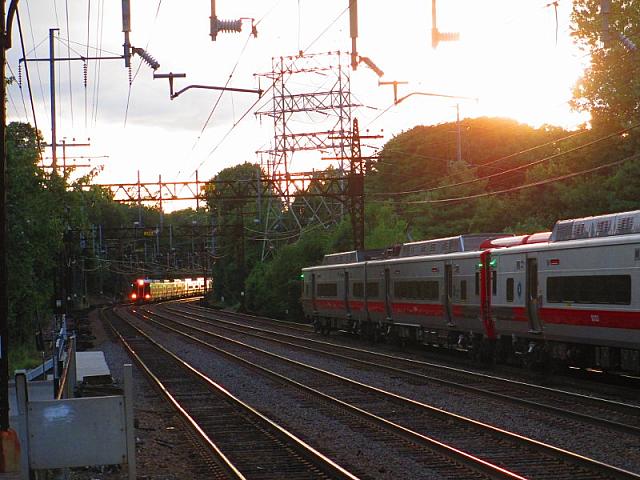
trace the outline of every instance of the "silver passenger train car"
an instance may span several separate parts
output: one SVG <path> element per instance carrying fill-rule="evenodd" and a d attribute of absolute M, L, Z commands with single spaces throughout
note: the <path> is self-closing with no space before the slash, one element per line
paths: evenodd
<path fill-rule="evenodd" d="M 558 221 L 552 231 L 519 237 L 493 234 L 470 235 L 403 244 L 398 254 L 366 259 L 360 251 L 326 255 L 322 265 L 303 269 L 304 280 L 302 302 L 306 317 L 321 331 L 345 330 L 371 338 L 387 337 L 402 342 L 417 342 L 469 350 L 479 357 L 498 356 L 504 359 L 519 359 L 532 364 L 554 360 L 575 365 L 640 372 L 640 211 Z"/>

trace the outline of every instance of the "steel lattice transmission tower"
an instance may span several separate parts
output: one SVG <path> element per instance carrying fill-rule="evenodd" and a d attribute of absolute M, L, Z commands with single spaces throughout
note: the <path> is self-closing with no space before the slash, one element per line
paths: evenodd
<path fill-rule="evenodd" d="M 294 163 L 298 172 L 306 165 L 306 171 L 312 170 L 309 165 L 317 165 L 318 153 L 335 159 L 339 177 L 345 177 L 344 160 L 351 155 L 351 140 L 352 110 L 359 105 L 353 103 L 350 90 L 349 55 L 340 51 L 320 54 L 302 54 L 272 59 L 272 71 L 260 75 L 272 82 L 272 100 L 269 108 L 256 113 L 261 116 L 271 118 L 274 126 L 273 144 L 268 149 L 257 152 L 260 156 L 262 169 L 269 178 L 284 178 L 286 182 L 292 175 Z M 282 187 L 284 204 L 270 198 L 260 225 L 264 232 L 262 258 L 268 256 L 281 234 L 284 215 L 292 217 L 299 234 L 302 229 L 318 224 L 326 226 L 340 221 L 345 213 L 344 199 L 337 196 L 310 197 L 286 193 L 296 191 L 295 185 L 288 184 Z M 310 176 L 322 174 L 319 172 L 310 172 Z"/>

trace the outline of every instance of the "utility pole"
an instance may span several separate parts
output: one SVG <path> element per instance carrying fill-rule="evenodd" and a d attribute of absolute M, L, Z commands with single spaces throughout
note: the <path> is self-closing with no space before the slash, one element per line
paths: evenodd
<path fill-rule="evenodd" d="M 7 168 L 6 163 L 7 159 L 6 142 L 6 87 L 4 81 L 1 89 L 0 104 L 1 119 L 0 160 L 1 189 L 0 196 L 0 291 L 1 298 L 0 305 L 0 362 L 1 374 L 0 431 L 5 432 L 9 430 L 8 377 L 8 306 L 7 289 L 8 285 L 7 258 L 7 183 L 6 174 Z M 5 0 L 0 0 L 0 13 L 1 17 L 0 38 L 3 42 L 0 55 L 0 66 L 2 80 L 6 74 L 6 51 L 8 47 L 5 29 Z"/>
<path fill-rule="evenodd" d="M 9 380 L 8 361 L 9 339 L 8 310 L 8 281 L 7 248 L 8 244 L 7 231 L 7 180 L 6 175 L 7 167 L 6 130 L 6 85 L 4 81 L 6 74 L 6 50 L 11 47 L 11 30 L 12 22 L 17 6 L 17 0 L 11 0 L 6 21 L 5 0 L 0 0 L 0 40 L 2 44 L 0 50 L 0 76 L 2 83 L 0 98 L 0 209 L 0 473 L 11 473 L 18 472 L 20 467 L 20 448 L 18 436 L 15 431 L 10 430 L 9 417 Z"/>
<path fill-rule="evenodd" d="M 460 116 L 460 112 L 459 103 L 457 103 L 456 106 L 456 114 L 457 136 L 457 162 L 460 163 L 462 159 L 461 140 L 461 133 Z"/>
<path fill-rule="evenodd" d="M 49 50 L 50 84 L 51 110 L 52 142 L 51 141 L 52 149 L 52 160 L 53 174 L 57 173 L 57 158 L 56 125 L 56 107 L 55 84 L 55 62 L 54 53 L 55 55 L 54 46 L 54 32 L 60 30 L 57 28 L 51 28 L 49 31 Z"/>

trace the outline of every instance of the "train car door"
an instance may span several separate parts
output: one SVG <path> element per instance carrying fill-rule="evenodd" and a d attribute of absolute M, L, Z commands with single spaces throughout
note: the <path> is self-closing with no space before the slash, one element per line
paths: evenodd
<path fill-rule="evenodd" d="M 390 272 L 389 268 L 385 268 L 384 273 L 384 277 L 385 283 L 384 287 L 385 291 L 385 305 L 386 315 L 388 319 L 392 318 L 391 295 L 390 296 L 391 289 L 391 285 Z"/>
<path fill-rule="evenodd" d="M 350 272 L 346 271 L 344 273 L 344 296 L 345 310 L 349 318 L 351 317 L 351 313 L 349 299 L 349 293 L 350 291 L 349 286 L 350 282 L 349 273 Z"/>
<path fill-rule="evenodd" d="M 542 331 L 540 320 L 538 314 L 538 265 L 537 258 L 527 258 L 526 265 L 526 305 L 529 323 L 529 331 L 538 333 Z"/>
<path fill-rule="evenodd" d="M 315 273 L 311 273 L 311 294 L 312 308 L 314 313 L 317 312 L 316 299 L 316 277 Z"/>
<path fill-rule="evenodd" d="M 453 326 L 452 304 L 453 290 L 453 285 L 452 264 L 445 264 L 444 269 L 444 310 L 448 325 Z"/>

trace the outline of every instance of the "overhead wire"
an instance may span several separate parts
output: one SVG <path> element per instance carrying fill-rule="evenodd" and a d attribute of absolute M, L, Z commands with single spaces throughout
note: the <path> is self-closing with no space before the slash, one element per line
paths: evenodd
<path fill-rule="evenodd" d="M 606 169 L 634 160 L 640 159 L 640 154 L 635 154 L 619 160 L 585 170 L 534 182 L 519 186 L 501 190 L 457 197 L 443 199 L 427 200 L 420 200 L 396 202 L 406 205 L 433 204 L 443 205 L 444 204 L 456 203 L 468 200 L 476 199 L 511 193 L 522 190 L 558 182 Z"/>
<path fill-rule="evenodd" d="M 199 135 L 194 143 L 192 147 L 192 152 L 194 151 L 200 140 L 220 102 L 224 93 L 223 89 L 219 94 L 209 114 L 202 127 Z M 229 84 L 231 80 L 248 45 L 251 35 L 249 34 L 239 55 L 230 73 L 224 86 L 225 89 Z M 195 172 L 191 175 L 195 174 Z"/>
<path fill-rule="evenodd" d="M 534 151 L 538 149 L 559 143 L 587 133 L 590 130 L 582 130 L 563 137 L 515 152 L 511 154 L 480 164 L 470 167 L 469 170 L 478 170 L 494 164 L 500 162 Z M 452 184 L 438 185 L 435 183 L 431 183 L 432 187 L 427 186 L 426 188 L 416 189 L 410 191 L 396 192 L 385 194 L 381 193 L 371 195 L 404 195 L 429 192 L 451 187 L 460 186 L 460 181 Z M 624 133 L 626 129 L 619 132 L 608 135 L 604 139 Z M 506 173 L 512 173 L 506 170 L 491 174 L 497 176 Z M 440 181 L 450 178 L 454 178 L 454 176 L 450 175 L 442 178 Z M 597 143 L 603 139 L 597 139 L 591 143 Z M 579 148 L 585 147 L 591 145 L 588 143 Z M 407 153 L 408 155 L 422 156 L 420 155 Z M 564 153 L 569 153 L 573 150 L 570 150 Z M 483 180 L 489 177 L 482 177 Z M 558 156 L 563 154 L 557 154 Z"/>
<path fill-rule="evenodd" d="M 193 152 L 200 141 L 203 134 L 212 116 L 219 104 L 224 91 L 221 91 L 210 113 L 192 147 L 191 152 Z M 243 55 L 248 45 L 251 35 L 249 35 L 246 40 L 244 45 L 228 78 L 224 86 L 227 87 L 236 70 Z M 254 27 L 257 27 L 267 16 L 271 14 L 282 1 L 279 2 L 273 5 L 271 9 L 255 22 Z M 191 174 L 192 178 L 199 169 L 210 156 L 212 152 L 202 161 Z M 273 84 L 270 88 L 262 92 L 262 98 L 273 86 Z M 259 102 L 260 98 L 258 98 L 258 102 L 256 102 L 249 108 L 251 109 Z M 247 115 L 246 111 L 241 119 Z M 180 174 L 181 170 L 177 173 Z"/>
<path fill-rule="evenodd" d="M 540 8 L 544 9 L 555 5 L 555 25 L 556 47 L 558 40 L 558 30 L 559 26 L 558 19 L 558 10 L 557 12 L 558 0 L 553 2 L 544 4 L 539 6 Z M 395 106 L 398 104 L 394 102 L 388 106 L 383 110 L 372 120 L 367 125 L 371 125 L 384 115 Z M 515 16 L 500 23 L 503 25 L 507 25 L 514 22 L 516 18 L 523 17 L 527 14 L 525 13 L 520 13 L 516 16 Z M 533 11 L 534 7 L 531 7 Z M 539 7 L 535 7 L 536 9 Z"/>
<path fill-rule="evenodd" d="M 141 59 L 138 63 L 137 68 L 129 84 L 128 90 L 127 99 L 125 110 L 124 123 L 124 127 L 126 127 L 127 123 L 133 85 L 141 69 L 143 63 Z M 158 2 L 152 26 L 152 33 L 145 46 L 145 50 L 148 50 L 149 45 L 159 16 L 160 10 L 162 4 L 162 0 L 158 0 Z"/>
<path fill-rule="evenodd" d="M 37 133 L 38 131 L 38 126 L 33 97 L 32 87 L 30 77 L 30 72 L 28 62 L 25 61 L 24 64 L 28 90 L 34 124 L 34 128 Z M 23 58 L 27 58 L 25 50 L 25 45 L 21 21 L 19 8 L 16 8 L 16 16 L 19 32 L 20 41 Z M 38 148 L 38 155 L 42 158 L 42 152 L 40 148 Z"/>
<path fill-rule="evenodd" d="M 549 161 L 600 143 L 611 138 L 618 137 L 634 129 L 640 127 L 640 122 L 625 129 L 620 130 L 573 148 L 566 151 L 547 156 L 537 160 L 515 167 L 473 179 L 446 185 L 420 190 L 401 192 L 392 192 L 388 194 L 380 194 L 384 196 L 393 196 L 406 195 L 420 193 L 428 193 L 454 187 L 458 187 L 468 185 L 495 178 L 507 174 L 526 169 Z"/>
<path fill-rule="evenodd" d="M 73 99 L 72 78 L 71 65 L 71 61 L 67 61 L 69 79 L 68 83 L 69 87 L 70 109 L 71 120 L 72 128 L 74 127 L 74 120 Z M 68 0 L 65 0 L 65 10 L 66 24 L 67 36 L 70 40 L 71 34 L 69 27 L 69 15 Z M 70 59 L 71 55 L 70 52 L 70 46 L 67 42 L 67 55 Z"/>
<path fill-rule="evenodd" d="M 84 125 L 85 131 L 88 127 L 88 119 L 87 115 L 88 111 L 88 86 L 89 66 L 90 64 L 88 60 L 85 60 L 83 67 L 84 71 Z M 90 34 L 91 18 L 91 0 L 88 0 L 87 5 L 87 22 L 86 50 L 86 54 L 85 58 L 89 57 Z"/>
<path fill-rule="evenodd" d="M 8 94 L 9 102 L 15 113 L 15 115 L 18 119 L 21 116 L 18 110 L 14 100 L 13 97 L 13 95 L 9 89 L 7 92 Z"/>
<path fill-rule="evenodd" d="M 100 86 L 101 80 L 101 60 L 97 59 L 94 63 L 96 72 L 96 78 L 93 89 L 92 124 L 95 126 L 97 122 L 99 101 Z M 100 0 L 96 17 L 96 35 L 97 53 L 102 54 L 104 18 L 104 0 Z"/>
<path fill-rule="evenodd" d="M 60 24 L 59 19 L 57 6 L 57 2 L 56 0 L 52 0 L 53 4 L 56 21 L 56 25 L 58 25 Z"/>
<path fill-rule="evenodd" d="M 48 105 L 47 98 L 44 93 L 44 88 L 42 78 L 40 72 L 40 66 L 38 62 L 36 68 L 42 101 L 45 108 L 49 108 Z M 34 49 L 37 48 L 34 35 L 34 30 L 32 22 L 32 18 L 30 10 L 30 3 L 28 0 L 24 3 L 26 3 L 27 10 L 27 14 L 31 36 L 32 42 Z M 46 38 L 38 44 L 38 46 L 45 42 Z M 25 58 L 26 61 L 26 55 Z"/>
<path fill-rule="evenodd" d="M 23 92 L 21 86 L 20 87 L 20 93 L 22 101 L 24 112 L 24 116 L 27 122 L 28 122 L 28 115 L 27 110 L 26 103 Z M 6 64 L 13 79 L 17 82 L 17 78 L 11 67 L 12 66 L 8 63 Z M 19 113 L 17 116 L 20 117 Z M 9 89 L 8 92 L 10 93 Z M 16 112 L 17 114 L 17 109 Z"/>
<path fill-rule="evenodd" d="M 262 99 L 262 98 L 258 98 L 245 112 L 231 127 L 222 138 L 209 152 L 194 171 L 193 175 L 220 147 L 237 126 L 253 109 Z M 309 50 L 332 26 L 348 11 L 349 7 L 348 5 L 347 8 L 342 11 L 307 47 L 304 51 Z M 274 81 L 267 89 L 263 91 L 262 97 L 263 97 L 273 89 L 275 84 L 275 78 Z"/>

